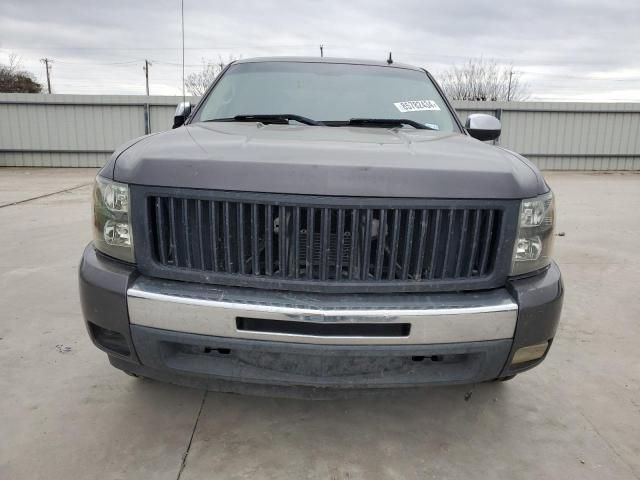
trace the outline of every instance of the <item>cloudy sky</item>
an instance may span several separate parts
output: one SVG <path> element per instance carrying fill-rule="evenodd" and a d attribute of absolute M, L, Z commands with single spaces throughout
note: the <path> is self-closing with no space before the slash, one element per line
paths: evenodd
<path fill-rule="evenodd" d="M 473 1 L 381 0 L 296 1 L 252 0 L 218 1 L 184 0 L 185 20 L 186 74 L 201 69 L 202 59 L 280 55 L 319 55 L 319 45 L 323 43 L 326 56 L 384 59 L 391 50 L 395 60 L 425 67 L 436 74 L 471 57 L 491 58 L 522 72 L 533 100 L 640 101 L 640 0 L 558 1 L 477 0 Z M 145 57 L 153 63 L 149 73 L 151 94 L 175 95 L 181 93 L 180 0 L 145 1 L 121 0 L 1 0 L 0 5 L 0 61 L 5 62 L 11 52 L 20 56 L 23 68 L 32 72 L 41 82 L 45 80 L 45 70 L 39 59 L 47 57 L 53 60 L 51 74 L 54 93 L 144 94 L 144 74 L 142 67 Z"/>

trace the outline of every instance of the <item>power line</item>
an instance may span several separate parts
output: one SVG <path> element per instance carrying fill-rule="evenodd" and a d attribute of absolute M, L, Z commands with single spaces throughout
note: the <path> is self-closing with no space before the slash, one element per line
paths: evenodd
<path fill-rule="evenodd" d="M 599 81 L 622 82 L 640 82 L 640 77 L 619 78 L 607 77 L 593 77 L 567 74 L 543 72 L 536 72 L 524 70 L 518 70 L 519 74 L 535 77 L 547 77 L 569 79 L 584 81 Z M 141 59 L 117 62 L 106 62 L 102 63 L 98 62 L 72 62 L 56 59 L 56 63 L 68 65 L 81 65 L 104 66 L 126 66 L 135 64 L 145 60 Z M 184 63 L 173 62 L 153 59 L 153 62 L 160 65 L 180 66 Z M 189 64 L 185 63 L 183 66 L 193 68 L 203 67 L 203 63 L 193 64 Z M 324 45 L 321 45 L 321 55 L 323 57 Z M 516 73 L 512 69 L 511 74 Z"/>
<path fill-rule="evenodd" d="M 640 77 L 630 78 L 617 78 L 595 77 L 582 76 L 565 74 L 560 74 L 537 72 L 532 72 L 521 70 L 520 73 L 533 76 L 541 76 L 557 78 L 580 80 L 581 81 L 600 81 L 623 82 L 640 82 Z"/>
<path fill-rule="evenodd" d="M 119 51 L 124 50 L 139 51 L 152 50 L 163 51 L 182 50 L 183 62 L 185 50 L 217 51 L 222 50 L 246 50 L 250 49 L 263 50 L 282 48 L 300 48 L 317 47 L 317 45 L 302 44 L 288 45 L 271 45 L 267 44 L 257 45 L 202 47 L 186 47 L 183 42 L 182 46 L 177 48 L 173 47 L 66 47 L 62 46 L 54 47 L 30 47 L 0 48 L 1 51 L 9 52 L 15 50 L 80 50 Z M 405 56 L 412 56 L 422 62 L 432 62 L 436 59 L 458 59 L 465 60 L 471 57 L 463 55 L 450 55 L 434 53 L 425 54 L 423 50 L 411 49 L 395 50 L 399 54 Z M 640 77 L 630 78 L 597 78 L 566 74 L 542 73 L 519 70 L 523 74 L 528 75 L 594 81 L 633 82 L 640 81 Z M 137 63 L 140 59 L 127 61 L 102 63 L 91 62 L 72 62 L 55 60 L 59 63 L 70 64 L 103 65 L 107 66 L 114 65 L 125 65 Z M 374 47 L 358 46 L 358 50 L 369 51 L 378 51 Z M 489 58 L 512 63 L 513 59 L 492 56 Z M 331 45 L 336 49 L 352 49 L 354 46 L 340 45 Z M 555 63 L 536 63 L 532 65 L 544 65 L 555 66 Z M 326 45 L 322 44 L 319 49 L 322 57 Z M 185 66 L 195 67 L 201 65 L 193 64 L 185 64 Z M 155 60 L 159 63 L 174 65 L 170 62 L 162 62 Z"/>
<path fill-rule="evenodd" d="M 105 63 L 97 62 L 72 62 L 60 60 L 56 60 L 56 63 L 59 63 L 67 65 L 83 65 L 106 66 L 110 66 L 129 65 L 139 63 L 142 59 L 138 59 L 134 60 L 127 61 L 111 62 L 103 62 Z"/>
<path fill-rule="evenodd" d="M 80 47 L 58 46 L 42 46 L 38 47 L 5 47 L 0 49 L 9 51 L 22 50 L 68 50 L 75 51 L 90 50 L 113 51 L 122 50 L 143 51 L 148 50 L 171 51 L 182 50 L 182 47 Z M 318 44 L 303 44 L 273 45 L 269 44 L 253 45 L 246 45 L 205 47 L 185 47 L 185 50 L 232 50 L 255 49 L 261 50 L 279 48 L 305 48 L 316 47 Z"/>

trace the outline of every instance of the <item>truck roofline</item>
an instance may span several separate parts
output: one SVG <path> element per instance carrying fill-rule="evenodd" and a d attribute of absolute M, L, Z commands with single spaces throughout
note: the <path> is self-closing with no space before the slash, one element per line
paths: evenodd
<path fill-rule="evenodd" d="M 398 68 L 419 71 L 425 71 L 425 69 L 408 64 L 394 62 L 389 65 L 386 60 L 381 61 L 351 58 L 329 57 L 294 56 L 273 56 L 271 57 L 258 57 L 236 60 L 232 64 L 253 63 L 282 62 L 309 63 L 319 63 L 342 64 L 377 66 L 392 68 Z"/>

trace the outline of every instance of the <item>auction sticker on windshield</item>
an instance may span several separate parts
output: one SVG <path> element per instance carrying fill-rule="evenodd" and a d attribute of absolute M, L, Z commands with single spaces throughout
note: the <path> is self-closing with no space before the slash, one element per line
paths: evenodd
<path fill-rule="evenodd" d="M 394 102 L 394 106 L 401 112 L 428 111 L 439 111 L 440 109 L 438 105 L 432 100 L 415 100 L 411 101 Z"/>

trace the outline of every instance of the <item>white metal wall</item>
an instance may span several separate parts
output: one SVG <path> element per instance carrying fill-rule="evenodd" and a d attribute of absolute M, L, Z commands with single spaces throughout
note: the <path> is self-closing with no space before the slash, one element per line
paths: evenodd
<path fill-rule="evenodd" d="M 454 102 L 461 117 L 465 118 L 470 113 L 490 113 L 501 118 L 503 129 L 499 144 L 522 154 L 538 164 L 540 168 L 551 170 L 640 170 L 640 103 L 566 103 L 544 102 L 487 102 L 480 105 L 473 102 Z"/>
<path fill-rule="evenodd" d="M 90 167 L 103 165 L 117 147 L 128 140 L 152 132 L 166 130 L 171 127 L 176 104 L 182 99 L 174 97 L 114 96 L 6 94 L 0 94 L 0 166 Z"/>
<path fill-rule="evenodd" d="M 126 141 L 149 132 L 170 129 L 175 106 L 182 98 L 175 97 L 0 94 L 0 166 L 63 166 L 67 167 L 102 166 L 116 146 Z M 618 103 L 479 102 L 453 102 L 463 121 L 469 113 L 485 112 L 498 116 L 502 120 L 503 132 L 498 144 L 525 155 L 545 170 L 640 170 L 640 104 Z"/>

